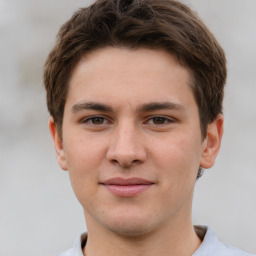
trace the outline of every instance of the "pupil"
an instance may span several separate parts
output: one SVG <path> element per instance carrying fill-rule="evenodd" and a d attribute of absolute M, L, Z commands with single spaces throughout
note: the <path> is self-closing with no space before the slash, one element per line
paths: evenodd
<path fill-rule="evenodd" d="M 102 117 L 94 117 L 96 118 L 92 118 L 92 123 L 97 125 L 102 124 L 103 124 L 104 121 Z"/>
<path fill-rule="evenodd" d="M 165 120 L 166 119 L 159 117 L 157 117 L 153 119 L 154 124 L 164 124 Z"/>

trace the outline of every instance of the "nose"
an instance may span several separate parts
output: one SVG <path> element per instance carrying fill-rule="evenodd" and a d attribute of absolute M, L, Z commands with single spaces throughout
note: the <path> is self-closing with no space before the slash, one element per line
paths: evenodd
<path fill-rule="evenodd" d="M 112 135 L 110 145 L 108 149 L 107 156 L 107 160 L 124 168 L 128 168 L 137 164 L 143 163 L 146 159 L 147 156 L 145 148 L 143 145 L 143 140 L 142 135 L 137 130 L 135 126 L 125 123 L 127 124 L 119 125 L 115 130 Z"/>

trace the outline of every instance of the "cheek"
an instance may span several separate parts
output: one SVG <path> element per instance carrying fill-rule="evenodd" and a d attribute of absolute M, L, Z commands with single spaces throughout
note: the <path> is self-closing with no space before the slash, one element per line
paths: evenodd
<path fill-rule="evenodd" d="M 100 163 L 100 159 L 104 158 L 104 142 L 97 140 L 95 140 L 89 136 L 82 136 L 77 135 L 72 138 L 67 138 L 64 145 L 66 156 L 68 168 L 70 172 L 78 172 L 81 174 L 86 174 L 87 171 L 95 171 L 95 169 Z"/>
<path fill-rule="evenodd" d="M 189 137 L 180 137 L 176 136 L 175 138 L 166 139 L 163 143 L 163 141 L 154 146 L 154 152 L 152 152 L 152 156 L 154 155 L 155 162 L 160 169 L 164 170 L 169 177 L 173 179 L 172 182 L 174 182 L 180 179 L 185 180 L 189 180 L 189 177 L 194 177 L 198 170 L 200 163 L 200 151 L 201 147 L 200 140 L 193 139 L 193 136 Z"/>
<path fill-rule="evenodd" d="M 184 139 L 175 139 L 172 143 L 168 143 L 163 147 L 155 154 L 156 158 L 156 164 L 155 168 L 159 170 L 160 178 L 159 182 L 162 186 L 163 189 L 161 198 L 164 198 L 163 204 L 166 204 L 166 200 L 168 200 L 168 205 L 176 205 L 178 209 L 186 202 L 190 202 L 192 197 L 197 174 L 200 162 L 199 152 L 198 148 L 198 144 L 194 140 Z"/>
<path fill-rule="evenodd" d="M 72 138 L 66 137 L 66 141 L 64 141 L 64 145 L 66 160 L 70 178 L 71 184 L 76 195 L 79 201 L 83 201 L 82 200 L 83 195 L 87 195 L 87 197 L 94 193 L 97 186 L 94 185 L 98 183 L 99 167 L 101 163 L 104 156 L 102 144 L 93 142 L 88 137 L 87 139 L 80 136 L 74 137 Z"/>

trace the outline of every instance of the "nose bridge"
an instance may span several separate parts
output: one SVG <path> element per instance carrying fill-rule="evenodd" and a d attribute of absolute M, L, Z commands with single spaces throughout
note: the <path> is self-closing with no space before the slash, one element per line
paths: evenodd
<path fill-rule="evenodd" d="M 140 137 L 140 133 L 134 121 L 129 120 L 124 120 L 118 124 L 113 133 L 108 152 L 108 159 L 113 162 L 117 162 L 123 166 L 129 166 L 133 163 L 143 162 L 145 160 L 146 154 L 144 146 L 142 141 Z"/>
<path fill-rule="evenodd" d="M 137 130 L 135 124 L 132 123 L 132 121 L 128 121 L 121 123 L 117 129 L 117 133 L 115 137 L 115 146 L 120 149 L 120 151 L 124 150 L 126 153 L 135 151 L 136 147 L 136 139 L 138 131 Z"/>

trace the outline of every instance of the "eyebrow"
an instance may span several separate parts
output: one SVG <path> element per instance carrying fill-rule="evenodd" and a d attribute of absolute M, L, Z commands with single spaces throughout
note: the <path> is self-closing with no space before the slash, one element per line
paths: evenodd
<path fill-rule="evenodd" d="M 165 110 L 163 109 L 172 110 L 182 111 L 186 112 L 187 110 L 183 105 L 175 103 L 169 102 L 152 102 L 154 103 L 144 104 L 139 108 L 139 111 L 144 112 L 151 112 L 159 110 Z"/>
<path fill-rule="evenodd" d="M 82 103 L 79 103 L 75 104 L 72 108 L 72 112 L 74 113 L 78 112 L 82 110 L 93 110 L 105 112 L 113 112 L 113 111 L 112 107 L 109 106 L 101 103 L 91 102 L 86 102 Z"/>
<path fill-rule="evenodd" d="M 168 110 L 174 110 L 186 112 L 187 110 L 183 105 L 175 103 L 169 102 L 151 102 L 153 103 L 148 103 L 144 104 L 138 108 L 138 111 L 141 112 L 152 112 L 154 111 L 167 109 Z M 75 113 L 84 110 L 92 110 L 106 112 L 114 112 L 113 108 L 108 105 L 100 103 L 94 102 L 82 102 L 84 103 L 79 103 L 75 104 L 72 108 L 72 112 Z"/>

